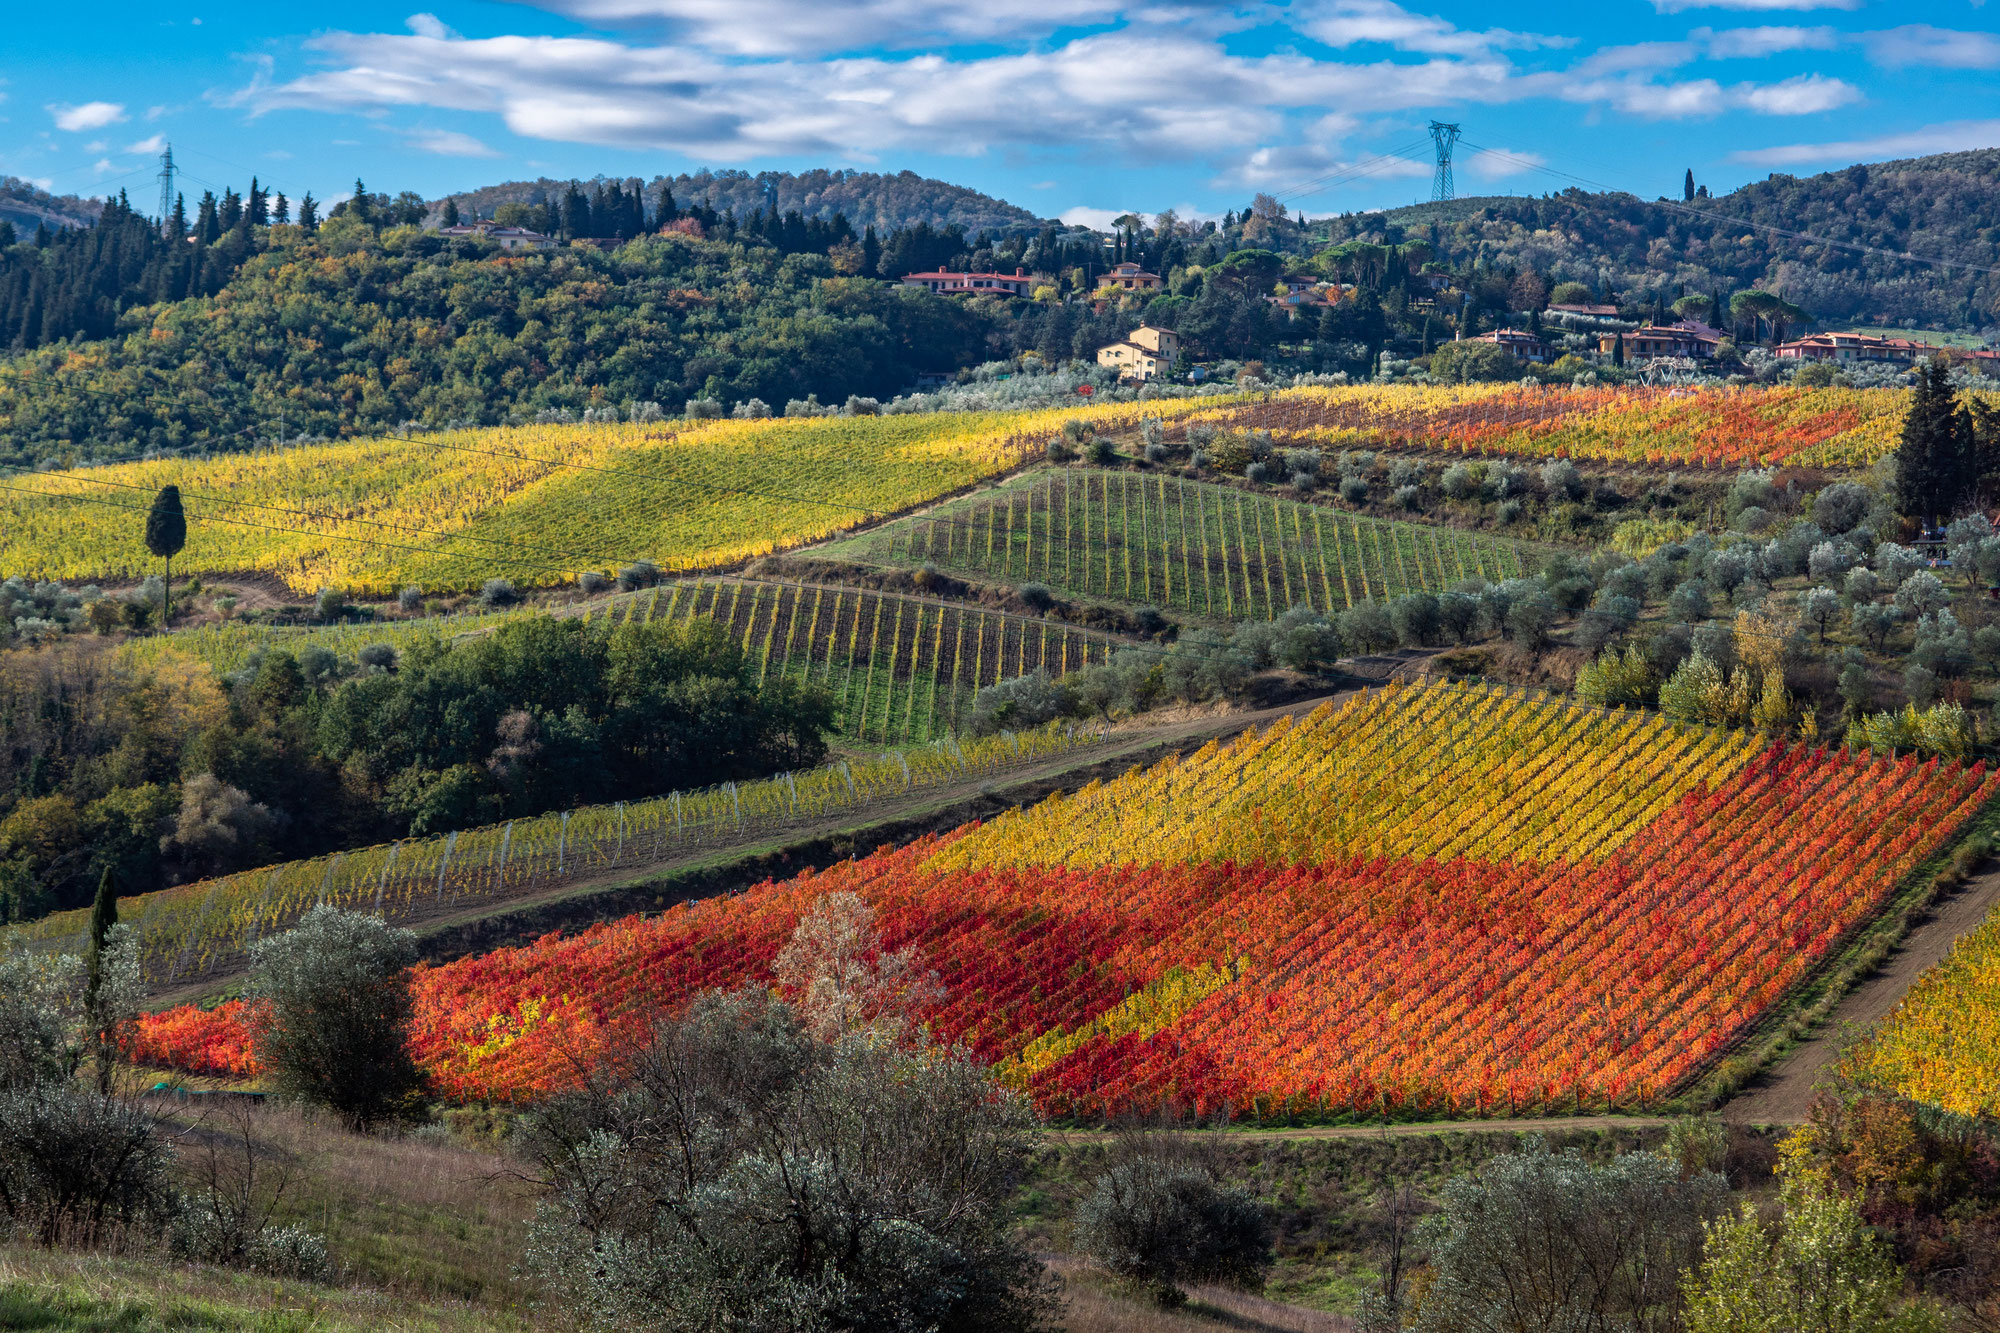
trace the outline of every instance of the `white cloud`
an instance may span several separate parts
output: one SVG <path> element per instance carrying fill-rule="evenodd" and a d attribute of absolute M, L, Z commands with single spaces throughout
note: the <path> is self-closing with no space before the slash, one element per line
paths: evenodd
<path fill-rule="evenodd" d="M 1897 68 L 1914 65 L 1966 69 L 2000 69 L 2000 38 L 1988 33 L 1954 31 L 1923 24 L 1915 24 L 1862 35 L 1862 40 L 1871 59 L 1877 64 Z"/>
<path fill-rule="evenodd" d="M 1743 106 L 1766 115 L 1791 115 L 1816 114 L 1861 100 L 1860 90 L 1842 80 L 1817 74 L 1796 76 L 1775 84 L 1760 86 L 1746 85 L 1735 93 Z"/>
<path fill-rule="evenodd" d="M 1863 0 L 1653 0 L 1654 7 L 1660 13 L 1675 13 L 1704 8 L 1746 12 L 1799 12 L 1825 9 L 1851 11 L 1861 8 Z"/>
<path fill-rule="evenodd" d="M 1442 18 L 1415 14 L 1388 0 L 1323 0 L 1289 12 L 1286 21 L 1302 32 L 1330 46 L 1341 48 L 1364 43 L 1386 44 L 1404 50 L 1436 55 L 1475 56 L 1495 49 L 1566 45 L 1569 39 L 1517 33 L 1502 29 L 1480 32 L 1462 30 Z"/>
<path fill-rule="evenodd" d="M 50 104 L 47 108 L 58 129 L 68 132 L 79 132 L 100 129 L 127 119 L 123 104 L 100 101 L 94 101 L 80 105 Z"/>
<path fill-rule="evenodd" d="M 167 140 L 163 134 L 155 134 L 147 138 L 128 145 L 124 151 L 131 154 L 139 154 L 150 155 L 160 153 L 166 148 Z"/>
<path fill-rule="evenodd" d="M 2000 119 L 1943 123 L 1870 138 L 1827 143 L 1786 145 L 1735 152 L 1730 160 L 1757 166 L 1788 166 L 1901 158 L 1970 150 L 2000 146 Z"/>
<path fill-rule="evenodd" d="M 484 158 L 497 158 L 500 154 L 473 136 L 459 132 L 444 130 L 416 130 L 405 135 L 405 142 L 414 149 L 439 155 Z"/>
<path fill-rule="evenodd" d="M 1840 35 L 1831 27 L 1759 26 L 1717 31 L 1703 27 L 1690 33 L 1690 40 L 1701 43 L 1710 59 L 1761 58 L 1790 51 L 1834 49 Z"/>
<path fill-rule="evenodd" d="M 1573 69 L 1571 73 L 1588 76 L 1671 69 L 1692 62 L 1700 53 L 1691 42 L 1650 42 L 1637 44 L 1602 48 L 1582 60 Z"/>
<path fill-rule="evenodd" d="M 100 158 L 92 167 L 93 172 L 100 177 L 109 174 L 118 170 L 118 166 L 107 158 Z"/>
<path fill-rule="evenodd" d="M 420 13 L 411 16 L 406 22 L 409 30 L 419 36 L 442 40 L 449 40 L 459 35 L 456 31 L 445 24 L 434 15 L 429 13 Z"/>
<path fill-rule="evenodd" d="M 686 44 L 735 55 L 766 56 L 853 51 L 1040 37 L 1061 28 L 1105 26 L 1124 16 L 1195 21 L 1216 10 L 1226 14 L 1233 6 L 1196 3 L 1160 6 L 1158 13 L 1117 0 L 1044 0 L 1031 8 L 952 0 L 850 0 L 837 4 L 802 5 L 793 0 L 514 0 L 601 27 L 661 27 Z"/>
<path fill-rule="evenodd" d="M 1501 180 L 1527 173 L 1546 165 L 1546 159 L 1538 153 L 1511 150 L 1485 150 L 1475 154 L 1460 165 L 1458 169 L 1484 180 Z"/>
<path fill-rule="evenodd" d="M 1078 205 L 1070 208 L 1059 215 L 1059 220 L 1070 226 L 1086 226 L 1099 231 L 1111 231 L 1115 219 L 1132 210 L 1102 208 Z"/>
<path fill-rule="evenodd" d="M 1529 95 L 1534 87 L 1501 59 L 1434 59 L 1420 63 L 1333 63 L 1291 54 L 1236 56 L 1199 37 L 1152 28 L 1081 37 L 1052 49 L 956 60 L 930 54 L 904 59 L 731 61 L 681 46 L 632 46 L 603 39 L 514 36 L 480 39 L 334 33 L 312 43 L 336 68 L 272 87 L 261 79 L 225 101 L 261 112 L 286 107 L 367 112 L 402 106 L 493 113 L 521 137 L 679 151 L 714 161 L 807 153 L 864 156 L 906 147 L 974 155 L 996 146 L 1093 145 L 1150 157 L 1233 154 L 1278 136 L 1288 115 L 1303 110 L 1375 114 L 1460 102 L 1496 102 Z"/>

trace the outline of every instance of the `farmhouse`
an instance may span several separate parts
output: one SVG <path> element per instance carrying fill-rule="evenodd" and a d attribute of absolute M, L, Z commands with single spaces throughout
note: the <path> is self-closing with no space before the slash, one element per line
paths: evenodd
<path fill-rule="evenodd" d="M 1724 336 L 1720 331 L 1698 321 L 1684 320 L 1670 326 L 1647 326 L 1624 336 L 1627 355 L 1636 359 L 1684 357 L 1695 359 L 1713 359 Z M 1613 351 L 1617 340 L 1616 334 L 1599 335 L 1599 350 L 1607 354 Z"/>
<path fill-rule="evenodd" d="M 524 228 L 512 226 L 502 226 L 489 222 L 477 221 L 472 223 L 440 228 L 437 235 L 449 238 L 480 238 L 496 243 L 504 250 L 545 250 L 554 248 L 556 241 L 547 235 Z"/>
<path fill-rule="evenodd" d="M 1466 340 L 1492 343 L 1507 349 L 1518 359 L 1529 362 L 1546 363 L 1552 359 L 1550 347 L 1533 333 L 1514 329 L 1500 329 Z"/>
<path fill-rule="evenodd" d="M 1018 267 L 1011 276 L 995 272 L 952 272 L 943 270 L 905 275 L 901 281 L 903 285 L 925 289 L 938 294 L 960 295 L 965 294 L 997 294 L 1026 298 L 1031 292 L 1033 277 Z"/>
<path fill-rule="evenodd" d="M 1100 287 L 1116 287 L 1131 291 L 1155 291 L 1163 288 L 1164 283 L 1160 275 L 1145 271 L 1136 263 L 1128 261 L 1117 264 L 1100 279 Z"/>
<path fill-rule="evenodd" d="M 1172 331 L 1141 324 L 1121 341 L 1098 348 L 1096 359 L 1099 365 L 1119 371 L 1121 378 L 1149 380 L 1168 371 L 1177 359 L 1180 345 L 1178 335 Z"/>
<path fill-rule="evenodd" d="M 1865 362 L 1910 364 L 1931 350 L 1925 345 L 1912 340 L 1890 339 L 1855 333 L 1819 333 L 1780 345 L 1774 353 L 1778 358 L 1824 361 L 1838 363 Z"/>

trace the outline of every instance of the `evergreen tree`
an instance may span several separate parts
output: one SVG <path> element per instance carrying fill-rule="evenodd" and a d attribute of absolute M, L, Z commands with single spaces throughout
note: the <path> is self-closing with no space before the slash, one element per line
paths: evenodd
<path fill-rule="evenodd" d="M 658 201 L 657 212 L 652 224 L 656 229 L 664 227 L 679 218 L 680 212 L 669 184 L 662 184 Z"/>
<path fill-rule="evenodd" d="M 0 250 L 16 245 L 18 239 L 15 228 L 11 220 L 0 219 Z"/>
<path fill-rule="evenodd" d="M 275 197 L 272 213 L 272 222 L 277 225 L 287 225 L 291 221 L 289 200 L 283 192 L 279 192 Z"/>
<path fill-rule="evenodd" d="M 219 221 L 217 202 L 212 191 L 204 191 L 198 210 L 193 234 L 200 245 L 205 246 L 213 245 L 221 237 L 223 229 Z"/>
<path fill-rule="evenodd" d="M 270 219 L 268 195 L 261 187 L 257 178 L 253 176 L 249 193 L 246 203 L 247 221 L 250 226 L 256 227 L 269 225 Z"/>
<path fill-rule="evenodd" d="M 356 177 L 353 194 L 346 206 L 349 212 L 362 223 L 369 223 L 373 221 L 369 197 L 363 179 Z"/>
<path fill-rule="evenodd" d="M 105 953 L 111 929 L 118 922 L 116 885 L 112 870 L 108 866 L 102 871 L 91 913 L 86 958 L 85 1012 L 89 1020 L 90 1036 L 94 1049 L 94 1064 L 100 1092 L 109 1095 L 116 1051 L 113 1017 L 104 1012 Z"/>
<path fill-rule="evenodd" d="M 224 232 L 235 229 L 243 219 L 245 210 L 242 197 L 231 188 L 225 188 L 219 213 L 219 227 Z"/>
<path fill-rule="evenodd" d="M 184 548 L 186 537 L 186 520 L 178 487 L 169 483 L 159 492 L 148 513 L 145 527 L 144 540 L 149 551 L 167 562 L 162 627 L 170 625 L 171 603 L 171 559 Z"/>
<path fill-rule="evenodd" d="M 1934 526 L 1939 518 L 1955 509 L 1968 493 L 1974 480 L 1973 433 L 1970 419 L 1958 403 L 1943 359 L 1933 359 L 1922 373 L 1906 417 L 1901 443 L 1896 455 L 1895 498 L 1898 511 Z"/>
<path fill-rule="evenodd" d="M 1691 167 L 1687 169 L 1684 181 L 1684 200 L 1691 203 L 1696 197 L 1696 188 L 1694 178 Z"/>
<path fill-rule="evenodd" d="M 318 203 L 309 191 L 302 197 L 299 205 L 298 224 L 305 232 L 310 233 L 316 231 L 319 225 Z"/>
<path fill-rule="evenodd" d="M 1622 332 L 1617 334 L 1613 352 L 1613 367 L 1623 367 L 1626 363 L 1626 353 L 1624 336 Z"/>
<path fill-rule="evenodd" d="M 447 228 L 460 226 L 461 220 L 460 213 L 455 199 L 447 199 L 443 207 L 441 218 L 441 226 Z"/>

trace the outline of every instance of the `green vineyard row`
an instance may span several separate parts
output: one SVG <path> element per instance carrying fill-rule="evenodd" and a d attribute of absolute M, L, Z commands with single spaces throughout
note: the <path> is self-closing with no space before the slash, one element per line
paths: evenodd
<path fill-rule="evenodd" d="M 1332 611 L 1419 591 L 1439 591 L 1472 577 L 1496 581 L 1525 574 L 1540 553 L 1526 543 L 1426 524 L 1376 520 L 1314 505 L 1159 475 L 1065 469 L 944 514 L 906 521 L 876 535 L 862 549 L 874 559 L 1043 583 L 1069 592 L 1232 621 L 1273 618 L 1294 605 Z"/>
<path fill-rule="evenodd" d="M 139 935 L 142 969 L 154 988 L 203 976 L 241 960 L 249 946 L 321 903 L 379 913 L 393 921 L 418 921 L 712 848 L 733 845 L 901 795 L 1033 763 L 1096 743 L 1099 732 L 1058 724 L 1044 729 L 936 744 L 764 779 L 642 801 L 590 807 L 270 866 L 127 899 L 120 915 Z M 13 938 L 35 947 L 76 953 L 83 947 L 89 912 L 63 912 L 12 929 Z"/>

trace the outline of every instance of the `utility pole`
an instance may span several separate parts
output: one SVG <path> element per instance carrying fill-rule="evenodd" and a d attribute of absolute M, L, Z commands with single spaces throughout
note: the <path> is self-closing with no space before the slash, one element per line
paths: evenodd
<path fill-rule="evenodd" d="M 1435 146 L 1436 162 L 1432 196 L 1432 202 L 1450 201 L 1456 198 L 1451 164 L 1453 150 L 1462 133 L 1460 125 L 1432 121 L 1428 127 Z"/>
<path fill-rule="evenodd" d="M 172 214 L 174 199 L 174 179 L 176 171 L 170 144 L 167 144 L 161 156 L 161 169 L 158 176 L 161 186 L 158 219 L 163 232 L 168 225 Z"/>

